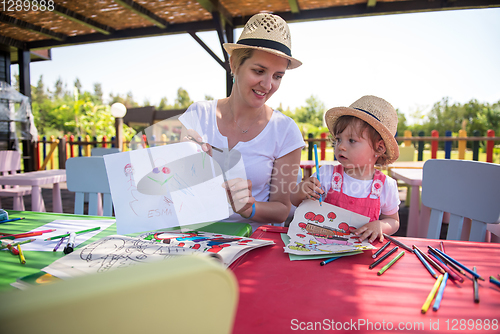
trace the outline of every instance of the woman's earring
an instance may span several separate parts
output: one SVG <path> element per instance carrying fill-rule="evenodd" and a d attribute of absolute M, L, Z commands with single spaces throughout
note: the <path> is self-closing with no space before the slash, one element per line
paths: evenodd
<path fill-rule="evenodd" d="M 377 154 L 375 154 L 375 156 L 377 159 L 379 155 Z"/>

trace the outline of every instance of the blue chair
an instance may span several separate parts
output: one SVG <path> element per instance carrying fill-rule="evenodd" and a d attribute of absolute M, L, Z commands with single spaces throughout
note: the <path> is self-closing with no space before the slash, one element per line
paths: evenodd
<path fill-rule="evenodd" d="M 84 214 L 84 202 L 85 194 L 88 193 L 88 215 L 109 216 L 113 216 L 113 207 L 110 188 L 105 166 L 104 160 L 102 156 L 96 156 L 92 157 L 77 157 L 68 159 L 66 162 L 67 186 L 68 190 L 75 192 L 75 214 Z"/>
<path fill-rule="evenodd" d="M 422 195 L 422 203 L 431 209 L 427 238 L 439 239 L 444 212 L 450 213 L 450 217 L 447 235 L 447 239 L 456 240 L 485 241 L 486 232 L 488 224 L 498 224 L 500 216 L 500 165 L 496 164 L 473 161 L 455 160 L 428 160 L 423 166 Z M 466 218 L 471 219 L 470 228 L 464 228 Z"/>

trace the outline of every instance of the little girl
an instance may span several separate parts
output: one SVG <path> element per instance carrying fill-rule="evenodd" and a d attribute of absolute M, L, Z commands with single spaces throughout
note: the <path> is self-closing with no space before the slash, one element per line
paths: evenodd
<path fill-rule="evenodd" d="M 334 139 L 335 156 L 340 164 L 335 166 L 331 165 L 324 165 L 319 169 L 321 184 L 314 175 L 302 181 L 291 195 L 292 204 L 297 206 L 305 199 L 318 200 L 321 195 L 325 202 L 369 217 L 371 221 L 353 232 L 362 240 L 367 239 L 372 242 L 378 238 L 382 243 L 384 234 L 394 234 L 399 229 L 399 217 L 398 212 L 400 203 L 396 181 L 376 169 L 374 165 L 386 165 L 395 161 L 399 156 L 399 150 L 397 142 L 394 137 L 396 133 L 398 119 L 396 111 L 391 104 L 380 98 L 373 96 L 363 96 L 349 107 L 340 107 L 329 109 L 325 115 L 326 123 Z"/>

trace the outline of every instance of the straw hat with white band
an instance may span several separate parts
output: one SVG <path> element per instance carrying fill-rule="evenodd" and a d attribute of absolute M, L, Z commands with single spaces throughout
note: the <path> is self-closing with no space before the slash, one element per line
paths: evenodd
<path fill-rule="evenodd" d="M 331 133 L 336 122 L 339 117 L 347 115 L 354 116 L 361 119 L 371 125 L 381 136 L 385 143 L 387 156 L 386 165 L 396 161 L 399 156 L 399 148 L 395 137 L 397 130 L 398 118 L 397 113 L 393 106 L 383 99 L 375 96 L 363 96 L 348 107 L 336 107 L 327 111 L 325 115 L 325 121 Z"/>
<path fill-rule="evenodd" d="M 303 64 L 291 56 L 291 38 L 289 28 L 286 22 L 279 16 L 267 13 L 260 13 L 251 17 L 246 24 L 237 42 L 238 43 L 224 43 L 223 45 L 228 54 L 231 55 L 233 50 L 238 49 L 255 49 L 271 53 L 278 56 L 289 60 L 290 62 L 288 69 L 293 69 L 298 67 Z"/>

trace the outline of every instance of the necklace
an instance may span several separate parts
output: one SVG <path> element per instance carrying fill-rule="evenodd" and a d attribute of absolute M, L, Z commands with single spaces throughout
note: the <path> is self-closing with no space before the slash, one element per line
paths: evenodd
<path fill-rule="evenodd" d="M 235 119 L 234 122 L 238 128 L 242 131 L 242 134 L 246 134 L 249 130 L 260 117 L 263 111 L 264 111 L 264 107 L 262 107 L 262 109 L 258 116 L 257 116 L 246 130 L 244 130 L 240 127 L 236 121 Z M 230 110 L 234 118 L 234 114 L 231 103 L 229 103 Z"/>

